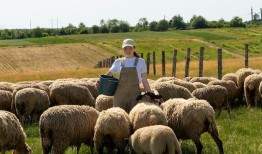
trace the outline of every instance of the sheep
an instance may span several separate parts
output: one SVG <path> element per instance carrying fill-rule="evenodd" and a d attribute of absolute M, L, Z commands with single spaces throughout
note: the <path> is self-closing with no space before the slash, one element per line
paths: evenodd
<path fill-rule="evenodd" d="M 14 83 L 6 82 L 0 82 L 0 90 L 4 90 L 9 91 L 12 93 L 14 89 L 14 85 L 16 85 Z"/>
<path fill-rule="evenodd" d="M 200 82 L 206 84 L 207 84 L 211 81 L 219 80 L 217 78 L 211 77 L 193 77 L 189 82 L 193 83 L 196 82 Z"/>
<path fill-rule="evenodd" d="M 4 154 L 6 150 L 9 150 L 14 149 L 13 153 L 22 154 L 30 154 L 33 152 L 32 151 L 29 145 L 25 142 L 26 138 L 26 135 L 19 121 L 16 116 L 12 113 L 7 111 L 1 110 L 0 111 L 0 146 L 2 153 L 3 154 Z"/>
<path fill-rule="evenodd" d="M 163 112 L 160 107 L 150 102 L 140 102 L 130 111 L 129 116 L 132 128 L 132 131 L 135 131 L 140 128 L 147 126 L 154 125 L 167 125 L 167 122 Z"/>
<path fill-rule="evenodd" d="M 255 107 L 257 107 L 257 102 L 261 101 L 261 97 L 259 93 L 259 86 L 262 80 L 262 75 L 254 74 L 252 74 L 245 78 L 244 87 L 244 93 L 246 101 L 247 107 L 250 108 L 251 106 L 251 102 L 253 99 L 255 103 Z"/>
<path fill-rule="evenodd" d="M 74 82 L 77 84 L 81 86 L 87 87 L 90 92 L 94 98 L 95 99 L 98 97 L 99 93 L 96 87 L 96 84 L 94 82 L 88 81 L 90 82 L 79 81 L 78 82 Z"/>
<path fill-rule="evenodd" d="M 174 79 L 176 80 L 167 81 L 163 83 L 171 83 L 177 85 L 179 85 L 186 88 L 191 92 L 192 92 L 196 89 L 198 88 L 192 83 L 185 81 L 184 81 L 180 79 Z"/>
<path fill-rule="evenodd" d="M 156 81 L 151 79 L 147 79 L 148 82 L 151 87 Z M 141 83 L 140 82 L 139 86 L 142 92 L 146 92 L 146 90 L 144 88 L 143 84 Z"/>
<path fill-rule="evenodd" d="M 51 85 L 50 86 L 50 98 L 51 106 L 60 105 L 67 105 L 65 104 L 72 105 L 86 105 L 95 106 L 95 100 L 88 89 L 86 87 L 75 84 L 71 82 L 55 82 Z"/>
<path fill-rule="evenodd" d="M 201 143 L 200 139 L 201 135 L 205 132 L 208 132 L 212 137 L 216 143 L 218 147 L 221 154 L 224 154 L 223 149 L 222 142 L 219 138 L 219 136 L 217 128 L 215 121 L 215 114 L 213 108 L 207 101 L 203 100 L 199 100 L 193 99 L 192 98 L 187 100 L 183 99 L 170 99 L 167 101 L 161 104 L 160 107 L 162 108 L 168 122 L 168 126 L 174 131 L 178 139 L 192 139 L 194 142 L 197 148 L 197 153 L 200 154 L 202 150 L 203 146 Z"/>
<path fill-rule="evenodd" d="M 238 86 L 238 82 L 239 78 L 237 74 L 235 73 L 229 73 L 225 74 L 222 78 L 223 81 L 229 81 L 227 80 L 233 81 L 236 85 L 237 86 Z"/>
<path fill-rule="evenodd" d="M 260 82 L 259 89 L 260 96 L 262 97 L 262 82 Z"/>
<path fill-rule="evenodd" d="M 259 69 L 256 69 L 252 70 L 253 75 L 254 74 L 258 74 L 262 73 L 262 71 Z"/>
<path fill-rule="evenodd" d="M 168 81 L 175 80 L 175 77 L 160 77 L 162 78 L 158 78 L 155 82 L 163 82 Z"/>
<path fill-rule="evenodd" d="M 236 74 L 238 77 L 238 82 L 237 84 L 239 88 L 239 96 L 238 100 L 240 101 L 241 104 L 243 102 L 244 92 L 244 82 L 246 77 L 252 74 L 252 69 L 248 68 L 243 68 L 239 69 L 236 73 Z"/>
<path fill-rule="evenodd" d="M 122 109 L 118 107 L 114 107 L 103 111 L 100 113 L 95 126 L 94 140 L 94 144 L 99 154 L 103 154 L 103 148 L 105 145 L 108 149 L 108 153 L 113 153 L 113 149 L 115 146 L 118 150 L 118 153 L 124 153 L 124 150 L 127 143 L 126 143 L 125 139 L 127 139 L 130 135 L 131 127 L 130 120 L 127 113 Z"/>
<path fill-rule="evenodd" d="M 98 110 L 100 112 L 102 111 L 113 107 L 113 102 L 114 98 L 113 96 L 109 96 L 101 94 L 96 98 L 95 106 L 96 110 Z"/>
<path fill-rule="evenodd" d="M 194 85 L 198 88 L 208 87 L 207 86 L 207 85 L 203 83 L 199 82 L 193 82 Z"/>
<path fill-rule="evenodd" d="M 231 107 L 231 104 L 235 102 L 235 99 L 238 98 L 239 90 L 237 86 L 233 81 L 229 80 L 225 81 L 226 80 L 218 80 L 216 81 L 212 81 L 208 83 L 208 87 L 210 85 L 220 85 L 226 88 L 228 92 L 228 101 Z"/>
<path fill-rule="evenodd" d="M 138 129 L 136 132 L 129 137 L 129 144 L 136 153 L 141 154 L 145 153 L 146 154 L 162 154 L 166 153 L 173 154 L 182 154 L 181 148 L 177 138 L 175 134 L 172 129 L 167 126 L 159 125 L 155 125 L 153 126 L 149 126 Z"/>
<path fill-rule="evenodd" d="M 0 90 L 0 110 L 4 110 L 12 112 L 11 111 L 12 95 L 13 94 L 9 91 L 4 90 Z"/>
<path fill-rule="evenodd" d="M 22 124 L 25 124 L 25 121 L 29 121 L 29 123 L 35 122 L 39 120 L 40 115 L 46 110 L 49 108 L 50 104 L 49 98 L 46 92 L 42 90 L 34 88 L 27 88 L 20 90 L 16 93 L 14 101 L 16 112 Z"/>
<path fill-rule="evenodd" d="M 194 91 L 193 91 L 192 95 L 198 99 L 203 99 L 207 101 L 211 104 L 211 106 L 219 110 L 217 116 L 218 117 L 219 117 L 222 111 L 222 107 L 226 105 L 227 111 L 230 117 L 230 107 L 228 103 L 228 93 L 227 89 L 222 86 L 218 85 L 211 85 L 206 87 L 197 89 Z"/>
<path fill-rule="evenodd" d="M 93 152 L 93 146 L 92 141 L 94 134 L 94 129 L 99 112 L 92 107 L 84 105 L 83 106 L 75 105 L 62 105 L 56 106 L 50 108 L 43 113 L 40 118 L 39 125 L 43 154 L 53 153 L 56 154 L 60 154 L 64 153 L 66 149 L 70 146 L 77 146 L 77 153 L 78 153 L 82 143 L 86 144 L 91 146 L 91 152 Z"/>
<path fill-rule="evenodd" d="M 171 98 L 184 98 L 186 99 L 195 97 L 190 93 L 190 91 L 189 90 L 181 86 L 173 84 L 163 83 L 158 83 L 153 85 L 155 86 L 151 88 L 155 89 L 160 95 L 164 96 L 163 97 L 164 102 L 165 101 Z"/>
<path fill-rule="evenodd" d="M 48 80 L 46 81 L 41 81 L 40 84 L 43 84 L 49 87 L 54 81 L 55 80 Z"/>

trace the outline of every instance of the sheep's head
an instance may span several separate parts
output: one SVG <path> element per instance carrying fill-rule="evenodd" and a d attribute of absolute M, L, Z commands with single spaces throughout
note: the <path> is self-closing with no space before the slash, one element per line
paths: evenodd
<path fill-rule="evenodd" d="M 149 102 L 159 105 L 164 102 L 163 100 L 163 96 L 161 95 L 157 95 L 151 92 L 147 92 L 143 94 L 138 96 L 136 99 L 138 102 Z"/>
<path fill-rule="evenodd" d="M 32 152 L 32 151 L 29 145 L 25 143 L 25 145 L 24 145 L 20 148 L 18 148 L 12 151 L 12 154 L 31 154 Z"/>

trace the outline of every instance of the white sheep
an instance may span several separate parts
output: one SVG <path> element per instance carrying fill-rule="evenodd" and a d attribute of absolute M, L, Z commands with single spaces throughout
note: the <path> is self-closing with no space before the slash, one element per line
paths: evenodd
<path fill-rule="evenodd" d="M 131 135 L 129 139 L 129 143 L 132 149 L 138 154 L 144 154 L 142 153 L 149 154 L 162 154 L 166 153 L 171 154 L 182 154 L 180 145 L 176 136 L 172 129 L 167 126 L 159 125 L 152 125 L 154 126 L 149 126 L 141 128 L 135 131 L 135 133 Z"/>
<path fill-rule="evenodd" d="M 93 150 L 93 146 L 92 142 L 94 133 L 94 127 L 99 114 L 99 112 L 92 107 L 84 105 L 83 106 L 75 105 L 61 105 L 59 106 L 51 107 L 42 114 L 40 118 L 39 125 L 43 154 L 53 153 L 56 154 L 60 154 L 64 153 L 66 149 L 70 146 L 77 146 L 77 153 L 78 153 L 82 143 L 86 144 L 91 146 L 91 153 Z"/>
<path fill-rule="evenodd" d="M 198 99 L 202 99 L 205 100 L 210 103 L 211 106 L 219 110 L 217 116 L 218 117 L 219 117 L 222 111 L 222 107 L 226 107 L 227 111 L 230 117 L 230 106 L 228 102 L 228 93 L 227 89 L 222 86 L 218 85 L 211 85 L 206 87 L 197 89 L 194 91 L 193 91 L 192 95 Z"/>
<path fill-rule="evenodd" d="M 161 96 L 162 94 L 164 101 L 165 101 L 171 98 L 184 98 L 186 99 L 195 97 L 190 93 L 190 91 L 189 90 L 181 86 L 173 84 L 165 83 L 166 82 L 161 82 L 153 85 L 155 86 L 151 88 L 155 89 Z"/>
<path fill-rule="evenodd" d="M 104 110 L 106 110 L 113 107 L 113 102 L 114 98 L 113 96 L 109 96 L 101 94 L 96 98 L 95 106 L 96 110 L 98 110 L 100 112 Z"/>
<path fill-rule="evenodd" d="M 125 139 L 127 139 L 130 135 L 131 127 L 130 120 L 127 113 L 122 109 L 118 107 L 114 107 L 103 111 L 100 113 L 95 126 L 94 143 L 95 146 L 99 154 L 103 154 L 103 147 L 107 147 L 108 154 L 109 153 L 113 153 L 113 149 L 115 146 L 118 150 L 118 153 L 124 153 L 124 150 L 127 143 L 126 143 Z"/>
<path fill-rule="evenodd" d="M 238 88 L 238 84 L 239 76 L 235 73 L 229 73 L 225 74 L 222 78 L 223 81 L 229 81 L 227 80 L 233 81 L 236 85 Z"/>
<path fill-rule="evenodd" d="M 199 82 L 193 82 L 194 85 L 198 88 L 208 87 L 207 86 L 207 85 L 203 83 Z"/>
<path fill-rule="evenodd" d="M 200 82 L 206 84 L 207 84 L 211 81 L 219 80 L 217 78 L 211 77 L 193 77 L 192 80 L 191 78 L 189 82 L 193 83 L 196 82 Z"/>
<path fill-rule="evenodd" d="M 238 76 L 238 80 L 237 84 L 239 88 L 239 96 L 238 101 L 239 99 L 240 103 L 243 103 L 244 91 L 244 86 L 245 78 L 250 75 L 253 74 L 252 69 L 248 68 L 242 68 L 238 70 L 237 69 L 236 75 Z"/>
<path fill-rule="evenodd" d="M 251 102 L 254 101 L 255 105 L 256 108 L 257 106 L 257 104 L 260 100 L 261 102 L 261 96 L 259 92 L 259 86 L 262 80 L 262 75 L 255 74 L 251 74 L 253 75 L 250 75 L 245 78 L 244 87 L 244 93 L 248 109 L 249 108 L 251 107 Z"/>
<path fill-rule="evenodd" d="M 0 90 L 0 110 L 4 110 L 12 112 L 11 111 L 12 95 L 13 94 L 9 91 L 4 90 Z"/>
<path fill-rule="evenodd" d="M 29 123 L 36 122 L 39 120 L 40 116 L 44 111 L 48 109 L 50 105 L 50 101 L 48 96 L 46 92 L 42 90 L 34 88 L 25 88 L 23 89 L 18 91 L 15 95 L 14 101 L 16 114 L 17 114 L 22 124 L 25 124 L 25 121 L 29 121 Z"/>
<path fill-rule="evenodd" d="M 14 149 L 13 153 L 20 154 L 31 154 L 31 149 L 29 145 L 25 142 L 26 138 L 25 132 L 24 132 L 23 128 L 20 123 L 16 116 L 12 113 L 7 111 L 1 110 L 0 111 L 0 148 L 2 152 L 2 154 L 4 154 L 6 150 L 9 150 Z"/>
<path fill-rule="evenodd" d="M 140 102 L 133 108 L 132 109 L 129 114 L 130 121 L 132 126 L 132 130 L 134 131 L 138 129 L 146 126 L 155 125 L 167 125 L 167 121 L 162 110 L 161 109 L 158 105 L 148 102 Z"/>
<path fill-rule="evenodd" d="M 178 139 L 192 139 L 194 142 L 197 148 L 197 153 L 201 153 L 203 146 L 201 143 L 200 139 L 201 135 L 205 132 L 208 132 L 212 137 L 215 141 L 218 147 L 221 154 L 223 153 L 223 149 L 222 142 L 219 138 L 218 130 L 215 121 L 215 114 L 213 108 L 207 101 L 203 100 L 199 100 L 193 99 L 192 98 L 187 100 L 183 99 L 171 99 L 163 103 L 162 103 L 160 107 L 162 108 L 168 122 L 168 126 L 172 128 L 176 135 Z"/>

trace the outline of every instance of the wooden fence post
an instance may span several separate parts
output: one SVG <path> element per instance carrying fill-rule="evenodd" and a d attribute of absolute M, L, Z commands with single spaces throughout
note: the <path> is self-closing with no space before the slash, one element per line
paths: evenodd
<path fill-rule="evenodd" d="M 143 58 L 143 53 L 141 53 L 141 58 Z"/>
<path fill-rule="evenodd" d="M 156 73 L 156 63 L 155 50 L 153 53 L 153 74 L 155 77 Z"/>
<path fill-rule="evenodd" d="M 218 79 L 222 79 L 222 48 L 218 48 L 217 53 L 218 51 Z"/>
<path fill-rule="evenodd" d="M 165 74 L 165 51 L 162 51 L 162 76 L 165 76 L 166 72 Z"/>
<path fill-rule="evenodd" d="M 150 64 L 150 53 L 147 53 L 147 74 L 149 74 Z"/>
<path fill-rule="evenodd" d="M 248 55 L 249 49 L 248 48 L 248 44 L 245 44 L 245 68 L 248 68 Z"/>
<path fill-rule="evenodd" d="M 178 50 L 174 49 L 173 56 L 172 70 L 172 76 L 175 77 L 176 77 L 176 67 L 177 55 L 177 51 Z"/>
<path fill-rule="evenodd" d="M 200 47 L 200 53 L 199 66 L 199 77 L 203 77 L 203 66 L 204 52 L 204 47 Z"/>
<path fill-rule="evenodd" d="M 188 77 L 189 75 L 189 70 L 190 56 L 191 48 L 187 48 L 187 54 L 186 59 L 185 72 L 185 77 Z"/>

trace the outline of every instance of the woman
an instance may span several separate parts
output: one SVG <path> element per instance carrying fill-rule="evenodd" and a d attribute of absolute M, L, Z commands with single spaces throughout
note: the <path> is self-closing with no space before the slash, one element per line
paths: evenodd
<path fill-rule="evenodd" d="M 122 44 L 122 48 L 124 52 L 124 57 L 116 60 L 115 61 L 109 70 L 106 74 L 107 75 L 112 76 L 114 72 L 115 73 L 120 74 L 120 76 L 118 86 L 114 95 L 114 107 L 119 107 L 123 109 L 128 113 L 129 113 L 132 108 L 137 104 L 136 98 L 141 94 L 141 91 L 139 85 L 142 81 L 144 87 L 147 92 L 151 92 L 151 89 L 147 80 L 147 68 L 144 59 L 138 57 L 138 56 L 135 51 L 135 44 L 133 40 L 131 39 L 125 39 Z M 99 82 L 98 80 L 97 85 L 99 88 Z"/>

